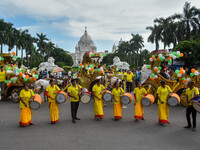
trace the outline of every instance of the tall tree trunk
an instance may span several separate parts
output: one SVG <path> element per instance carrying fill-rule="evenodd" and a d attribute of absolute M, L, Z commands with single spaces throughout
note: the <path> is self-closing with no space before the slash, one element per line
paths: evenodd
<path fill-rule="evenodd" d="M 3 44 L 1 42 L 1 55 L 3 52 Z"/>
<path fill-rule="evenodd" d="M 18 56 L 18 49 L 16 45 L 16 56 Z"/>
<path fill-rule="evenodd" d="M 21 65 L 23 65 L 23 48 L 21 51 Z"/>
<path fill-rule="evenodd" d="M 31 52 L 30 59 L 30 68 L 32 68 L 32 54 Z"/>
<path fill-rule="evenodd" d="M 189 21 L 187 21 L 187 35 L 186 39 L 189 40 L 190 40 L 190 30 Z"/>

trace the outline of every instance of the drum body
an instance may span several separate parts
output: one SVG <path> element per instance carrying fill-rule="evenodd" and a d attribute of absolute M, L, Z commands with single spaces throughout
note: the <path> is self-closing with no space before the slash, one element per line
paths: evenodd
<path fill-rule="evenodd" d="M 88 89 L 84 88 L 83 91 L 82 96 L 81 94 L 80 101 L 84 104 L 86 104 L 90 102 L 91 100 L 91 94 Z"/>
<path fill-rule="evenodd" d="M 200 97 L 198 97 L 198 98 L 194 100 L 193 105 L 194 109 L 198 112 L 200 112 L 200 103 L 199 99 L 200 101 Z M 199 102 L 197 102 L 198 100 Z"/>
<path fill-rule="evenodd" d="M 112 97 L 112 93 L 109 91 L 107 89 L 103 95 L 103 98 L 106 102 L 111 101 Z"/>
<path fill-rule="evenodd" d="M 39 94 L 35 94 L 35 98 L 34 99 L 30 104 L 31 109 L 35 110 L 39 108 L 40 108 L 40 107 L 42 103 L 42 99 L 40 95 Z"/>
<path fill-rule="evenodd" d="M 177 93 L 172 93 L 171 97 L 168 99 L 168 104 L 171 106 L 175 106 L 179 104 L 180 103 L 180 99 L 179 95 L 175 94 Z"/>
<path fill-rule="evenodd" d="M 56 101 L 60 104 L 65 102 L 65 100 L 66 102 L 68 97 L 67 93 L 66 93 L 62 91 L 56 96 Z"/>
<path fill-rule="evenodd" d="M 122 104 L 126 105 L 130 103 L 132 103 L 130 102 L 134 99 L 133 98 L 132 94 L 128 93 L 124 93 L 121 99 Z"/>
<path fill-rule="evenodd" d="M 142 99 L 142 104 L 144 107 L 148 107 L 152 105 L 154 103 L 155 99 L 153 95 L 149 94 L 145 96 L 146 97 Z"/>

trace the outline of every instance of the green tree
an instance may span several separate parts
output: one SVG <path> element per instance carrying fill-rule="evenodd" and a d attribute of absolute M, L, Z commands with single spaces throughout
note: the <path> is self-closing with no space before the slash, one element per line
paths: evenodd
<path fill-rule="evenodd" d="M 181 41 L 175 48 L 176 51 L 179 51 L 183 53 L 184 55 L 185 56 L 180 59 L 184 61 L 186 66 L 188 67 L 193 63 L 197 63 L 200 59 L 200 54 L 199 56 L 200 48 L 200 43 L 198 41 L 193 40 L 189 41 Z"/>
<path fill-rule="evenodd" d="M 161 33 L 162 30 L 161 27 L 155 24 L 153 25 L 155 26 L 150 26 L 146 27 L 146 30 L 150 30 L 151 32 L 150 36 L 148 37 L 147 41 L 153 43 L 154 44 L 155 42 L 155 47 L 157 51 L 159 48 L 159 41 L 161 41 L 162 40 Z"/>
<path fill-rule="evenodd" d="M 44 56 L 46 51 L 47 45 L 47 43 L 46 42 L 50 39 L 47 38 L 45 34 L 41 33 L 41 34 L 36 33 L 37 37 L 37 46 L 40 53 L 43 57 L 43 62 L 44 60 Z"/>
<path fill-rule="evenodd" d="M 179 34 L 178 38 L 179 37 L 181 41 L 186 40 L 190 40 L 191 36 L 191 33 L 193 33 L 193 35 L 198 33 L 200 28 L 200 24 L 198 16 L 199 18 L 200 14 L 200 9 L 198 9 L 194 6 L 191 7 L 191 4 L 189 2 L 185 2 L 185 4 L 183 10 L 183 14 L 175 14 L 171 17 L 179 20 L 178 25 Z"/>

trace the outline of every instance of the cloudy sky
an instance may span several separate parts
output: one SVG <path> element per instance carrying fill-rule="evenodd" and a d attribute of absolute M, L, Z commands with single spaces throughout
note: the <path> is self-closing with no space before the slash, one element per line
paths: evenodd
<path fill-rule="evenodd" d="M 147 38 L 151 32 L 145 30 L 146 26 L 153 25 L 153 19 L 161 17 L 166 17 L 175 13 L 182 13 L 182 11 L 185 0 L 0 0 L 0 17 L 6 20 L 4 21 L 12 22 L 16 28 L 29 29 L 29 31 L 34 37 L 38 33 L 44 33 L 50 39 L 60 47 L 71 52 L 73 52 L 76 45 L 80 37 L 84 32 L 85 25 L 87 26 L 89 35 L 92 37 L 97 47 L 98 51 L 111 50 L 114 43 L 118 44 L 119 39 L 128 40 L 131 38 L 130 34 L 133 33 L 135 34 L 140 33 L 144 38 L 145 44 L 145 48 L 151 51 L 155 46 L 147 42 Z M 189 0 L 192 6 L 200 7 L 200 0 Z M 162 44 L 160 48 L 164 48 Z"/>

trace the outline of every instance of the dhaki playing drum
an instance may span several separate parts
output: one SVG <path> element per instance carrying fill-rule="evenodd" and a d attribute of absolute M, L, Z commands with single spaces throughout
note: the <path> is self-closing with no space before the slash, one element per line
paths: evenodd
<path fill-rule="evenodd" d="M 200 97 L 199 97 L 193 101 L 193 105 L 194 109 L 198 112 L 200 112 Z"/>
<path fill-rule="evenodd" d="M 42 100 L 40 95 L 39 94 L 35 94 L 35 98 L 34 99 L 30 104 L 31 109 L 35 110 L 40 108 L 41 104 L 42 104 Z"/>
<path fill-rule="evenodd" d="M 134 99 L 133 98 L 132 94 L 128 93 L 124 93 L 121 99 L 122 104 L 126 105 L 130 103 L 132 103 L 130 102 Z"/>
<path fill-rule="evenodd" d="M 146 107 L 148 107 L 152 105 L 154 103 L 155 99 L 153 95 L 149 94 L 145 96 L 142 100 L 142 105 Z"/>
<path fill-rule="evenodd" d="M 180 99 L 179 95 L 175 94 L 177 93 L 172 93 L 170 98 L 168 100 L 168 104 L 171 106 L 175 106 L 179 104 L 180 103 Z"/>
<path fill-rule="evenodd" d="M 110 91 L 106 90 L 104 94 L 103 93 L 103 98 L 106 102 L 111 101 L 112 97 L 112 95 Z"/>
<path fill-rule="evenodd" d="M 81 93 L 80 101 L 84 104 L 86 104 L 90 102 L 91 100 L 91 94 L 88 89 L 84 88 L 83 91 L 82 95 Z"/>
<path fill-rule="evenodd" d="M 56 101 L 60 104 L 65 102 L 66 100 L 67 102 L 67 96 L 68 98 L 67 94 L 68 93 L 66 93 L 62 91 L 63 92 L 58 93 L 58 95 L 56 97 Z"/>

